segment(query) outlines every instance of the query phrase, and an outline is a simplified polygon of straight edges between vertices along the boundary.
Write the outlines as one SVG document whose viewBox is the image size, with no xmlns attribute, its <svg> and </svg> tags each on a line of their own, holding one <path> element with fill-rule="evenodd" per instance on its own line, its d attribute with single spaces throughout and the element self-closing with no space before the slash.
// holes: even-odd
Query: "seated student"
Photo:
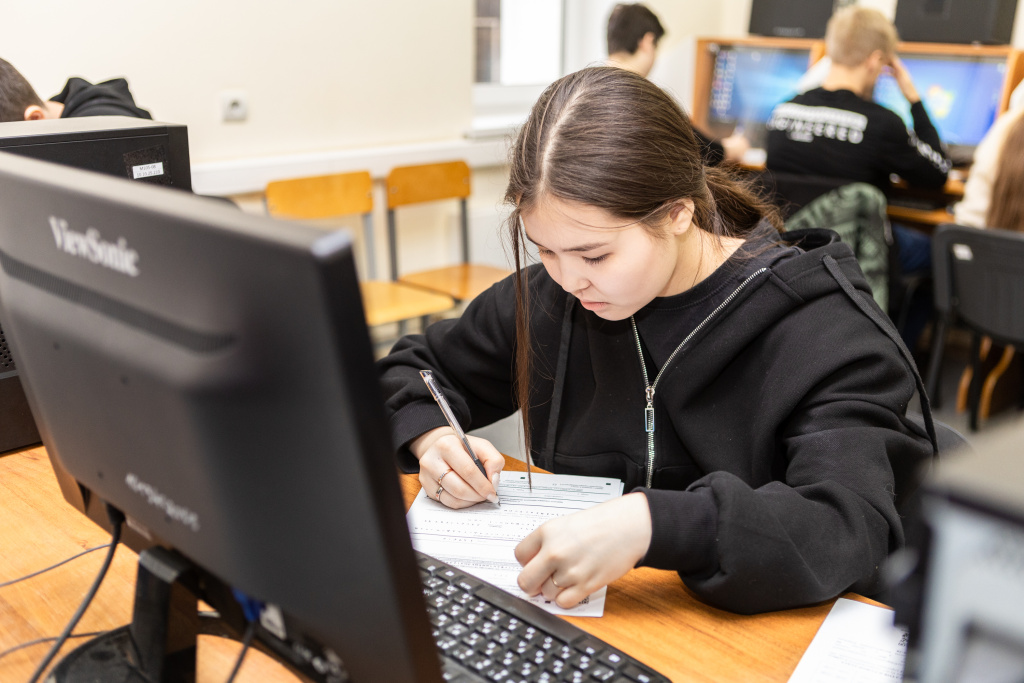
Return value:
<svg viewBox="0 0 1024 683">
<path fill-rule="evenodd" d="M 897 174 L 913 187 L 942 188 L 952 165 L 907 70 L 896 55 L 898 37 L 894 25 L 877 10 L 854 6 L 837 11 L 827 24 L 825 43 L 831 65 L 822 85 L 775 107 L 767 125 L 766 166 L 771 171 L 868 182 L 888 194 L 891 186 L 890 174 Z M 901 225 L 892 226 L 903 273 L 928 273 L 931 269 L 930 237 Z M 871 100 L 877 78 L 887 67 L 910 105 L 914 128 L 909 130 L 897 114 Z M 927 321 L 929 301 L 913 301 L 905 337 L 911 348 Z"/>
<path fill-rule="evenodd" d="M 1000 116 L 986 134 L 976 149 L 970 171 L 964 187 L 963 199 L 954 206 L 954 216 L 956 223 L 976 228 L 999 227 L 988 222 L 993 202 L 993 189 L 1004 153 L 1010 155 L 1005 161 L 1011 164 L 1015 155 L 1021 155 L 1023 150 L 1020 146 L 1008 145 L 1009 136 L 1024 116 L 1024 107 L 1011 110 Z M 1013 226 L 1006 229 L 1018 229 Z"/>
<path fill-rule="evenodd" d="M 608 65 L 630 70 L 646 78 L 654 65 L 658 42 L 666 32 L 657 16 L 647 7 L 639 3 L 631 4 L 619 4 L 614 7 L 609 17 L 607 28 Z M 694 129 L 702 148 L 706 164 L 716 165 L 725 160 L 739 162 L 749 147 L 749 143 L 743 135 L 733 135 L 718 141 L 711 139 L 698 130 Z"/>
<path fill-rule="evenodd" d="M 550 85 L 535 104 L 511 151 L 508 228 L 517 272 L 476 298 L 460 318 L 434 323 L 423 334 L 402 338 L 378 366 L 401 468 L 416 472 L 425 491 L 447 507 L 464 508 L 495 496 L 494 480 L 505 461 L 490 442 L 469 437 L 489 476 L 481 474 L 449 427 L 417 372 L 429 368 L 442 385 L 463 428 L 476 429 L 522 409 L 527 450 L 539 466 L 558 473 L 622 478 L 627 493 L 621 498 L 544 524 L 518 544 L 521 588 L 567 607 L 640 565 L 675 571 L 695 593 L 712 605 L 746 614 L 816 603 L 850 590 L 871 594 L 881 588 L 878 568 L 888 553 L 904 544 L 899 508 L 912 490 L 915 466 L 931 457 L 932 446 L 904 415 L 919 378 L 870 294 L 850 249 L 825 230 L 780 237 L 774 211 L 721 170 L 705 167 L 688 119 L 669 94 L 622 68 L 592 67 L 569 75 Z M 541 264 L 522 265 L 526 241 L 536 245 Z"/>
<path fill-rule="evenodd" d="M 125 80 L 120 78 L 94 84 L 77 77 L 68 80 L 61 93 L 44 102 L 21 73 L 8 62 L 0 58 L 0 122 L 105 115 L 118 115 L 149 119 L 153 118 L 149 112 L 137 106 Z"/>
</svg>

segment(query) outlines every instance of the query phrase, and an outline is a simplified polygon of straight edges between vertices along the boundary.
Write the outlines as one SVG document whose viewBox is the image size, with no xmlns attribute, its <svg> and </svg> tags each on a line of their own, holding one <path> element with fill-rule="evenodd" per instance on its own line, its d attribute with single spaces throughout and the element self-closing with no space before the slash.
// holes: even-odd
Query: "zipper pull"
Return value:
<svg viewBox="0 0 1024 683">
<path fill-rule="evenodd" d="M 645 410 L 645 431 L 652 434 L 655 430 L 655 415 L 653 401 L 655 391 L 653 385 L 646 388 L 646 394 L 647 404 Z"/>
</svg>

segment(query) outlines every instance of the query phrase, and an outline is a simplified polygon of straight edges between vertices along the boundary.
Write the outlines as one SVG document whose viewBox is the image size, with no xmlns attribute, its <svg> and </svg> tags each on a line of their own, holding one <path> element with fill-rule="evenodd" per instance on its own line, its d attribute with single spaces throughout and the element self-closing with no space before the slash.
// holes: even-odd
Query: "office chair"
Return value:
<svg viewBox="0 0 1024 683">
<path fill-rule="evenodd" d="M 441 163 L 393 168 L 386 178 L 391 279 L 449 296 L 457 302 L 469 300 L 508 275 L 509 271 L 491 266 L 469 263 L 469 236 L 467 198 L 470 194 L 470 169 L 464 161 Z M 458 199 L 460 207 L 461 247 L 462 264 L 399 275 L 396 208 L 445 199 Z"/>
<path fill-rule="evenodd" d="M 982 337 L 987 336 L 997 343 L 1009 347 L 1024 345 L 1024 234 L 994 229 L 983 230 L 944 223 L 937 228 L 932 240 L 934 288 L 935 324 L 925 389 L 935 404 L 939 397 L 939 375 L 947 330 L 950 325 L 964 326 L 972 331 L 971 365 L 972 373 L 967 401 L 970 414 L 970 428 L 977 431 L 979 411 L 983 389 L 990 394 L 994 381 L 985 389 L 981 368 L 980 350 Z"/>
<path fill-rule="evenodd" d="M 375 257 L 372 215 L 372 179 L 367 171 L 273 181 L 267 185 L 265 196 L 268 213 L 273 217 L 306 220 L 333 218 L 358 214 L 362 216 L 365 239 L 369 278 L 360 283 L 367 324 L 373 326 L 396 322 L 402 324 L 411 319 L 421 318 L 425 327 L 430 316 L 454 308 L 455 302 L 450 297 L 394 282 L 375 279 Z"/>
</svg>

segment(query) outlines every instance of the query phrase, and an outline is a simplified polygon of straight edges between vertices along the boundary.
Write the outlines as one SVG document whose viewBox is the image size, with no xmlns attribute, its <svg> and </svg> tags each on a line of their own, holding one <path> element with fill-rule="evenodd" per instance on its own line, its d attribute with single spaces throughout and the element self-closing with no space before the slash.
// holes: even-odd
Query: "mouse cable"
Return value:
<svg viewBox="0 0 1024 683">
<path fill-rule="evenodd" d="M 25 642 L 2 651 L 0 651 L 0 659 L 1 659 L 22 649 L 34 646 L 40 644 L 57 640 L 58 636 L 52 636 L 48 637 L 44 637 Z M 74 639 L 99 636 L 108 632 L 104 631 L 95 631 L 93 632 L 88 632 L 72 634 L 67 637 L 70 639 Z"/>
<path fill-rule="evenodd" d="M 105 557 L 104 562 L 95 580 L 78 608 L 30 678 L 28 683 L 36 683 L 44 671 L 64 644 L 83 615 L 97 592 L 110 566 L 119 542 L 125 518 L 121 512 L 107 503 L 106 510 L 108 518 L 112 525 L 111 541 L 109 545 L 109 550 Z"/>
<path fill-rule="evenodd" d="M 85 555 L 101 549 L 108 548 L 110 544 L 105 544 L 93 547 L 80 552 L 57 563 L 24 576 L 15 579 L 0 583 L 0 589 L 34 577 L 54 569 Z"/>
<path fill-rule="evenodd" d="M 244 634 L 242 642 L 242 647 L 234 666 L 229 676 L 225 683 L 233 683 L 234 680 L 241 666 L 249 648 L 256 629 L 256 621 L 249 621 Z"/>
</svg>

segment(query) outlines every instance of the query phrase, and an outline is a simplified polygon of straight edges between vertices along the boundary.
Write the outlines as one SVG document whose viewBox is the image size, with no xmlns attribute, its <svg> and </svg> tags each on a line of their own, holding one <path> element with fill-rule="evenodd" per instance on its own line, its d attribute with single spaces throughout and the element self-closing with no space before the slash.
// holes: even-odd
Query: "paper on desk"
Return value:
<svg viewBox="0 0 1024 683">
<path fill-rule="evenodd" d="M 521 568 L 514 555 L 514 549 L 521 540 L 547 520 L 581 510 L 622 495 L 623 483 L 619 479 L 533 473 L 533 491 L 529 490 L 526 472 L 502 472 L 499 485 L 500 507 L 486 502 L 464 510 L 452 510 L 432 499 L 421 489 L 408 512 L 407 521 L 415 548 L 556 614 L 599 617 L 603 615 L 606 588 L 599 589 L 574 608 L 566 610 L 540 596 L 532 599 L 518 588 L 517 578 Z"/>
<path fill-rule="evenodd" d="M 788 683 L 886 683 L 902 681 L 907 647 L 907 631 L 893 625 L 893 612 L 888 609 L 840 597 L 834 605 L 790 678 Z"/>
</svg>

